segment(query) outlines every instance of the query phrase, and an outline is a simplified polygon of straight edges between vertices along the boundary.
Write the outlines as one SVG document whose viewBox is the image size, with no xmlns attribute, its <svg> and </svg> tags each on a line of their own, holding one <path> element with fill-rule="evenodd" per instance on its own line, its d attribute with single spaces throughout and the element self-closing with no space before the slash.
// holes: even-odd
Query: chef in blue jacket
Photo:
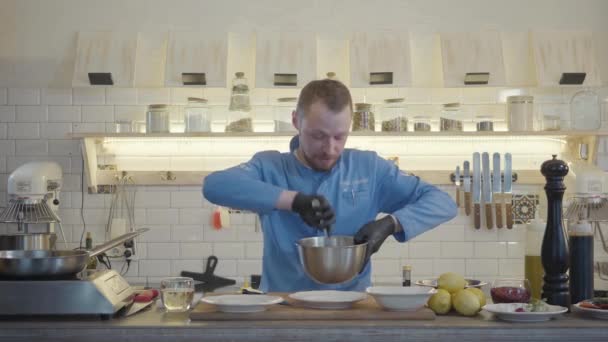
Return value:
<svg viewBox="0 0 608 342">
<path fill-rule="evenodd" d="M 414 176 L 403 173 L 395 164 L 378 156 L 375 152 L 344 148 L 350 130 L 352 117 L 352 101 L 349 89 L 338 81 L 326 79 L 309 82 L 301 91 L 292 120 L 299 133 L 291 142 L 289 153 L 266 151 L 256 153 L 248 162 L 225 170 L 212 173 L 204 179 L 203 195 L 209 201 L 218 205 L 254 211 L 260 215 L 264 241 L 262 273 L 260 289 L 264 291 L 287 292 L 322 289 L 351 290 L 361 291 L 370 285 L 371 266 L 369 262 L 358 276 L 346 283 L 327 285 L 318 284 L 306 275 L 299 261 L 296 244 L 300 239 L 323 234 L 323 230 L 331 228 L 331 234 L 354 236 L 357 243 L 368 242 L 367 258 L 379 250 L 386 238 L 392 235 L 397 241 L 404 242 L 454 217 L 457 212 L 456 205 L 448 194 Z M 379 213 L 389 214 L 377 220 Z"/>
</svg>

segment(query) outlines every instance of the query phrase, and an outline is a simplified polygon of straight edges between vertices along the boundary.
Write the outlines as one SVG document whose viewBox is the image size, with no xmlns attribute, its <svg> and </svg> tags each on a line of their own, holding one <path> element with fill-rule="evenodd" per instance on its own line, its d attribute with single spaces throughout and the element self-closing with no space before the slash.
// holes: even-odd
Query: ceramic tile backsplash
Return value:
<svg viewBox="0 0 608 342">
<path fill-rule="evenodd" d="M 16 106 L 16 122 L 45 122 L 48 120 L 47 115 L 47 106 L 35 106 L 28 105 L 24 106 Z"/>
<path fill-rule="evenodd" d="M 46 105 L 72 105 L 72 88 L 46 88 L 41 90 L 41 104 Z"/>
<path fill-rule="evenodd" d="M 105 226 L 111 201 L 111 195 L 83 195 L 80 187 L 82 163 L 79 141 L 67 139 L 70 132 L 94 132 L 113 131 L 112 121 L 121 120 L 145 121 L 146 104 L 156 102 L 184 105 L 188 96 L 208 97 L 216 103 L 228 103 L 230 89 L 170 88 L 93 88 L 44 89 L 0 88 L 0 206 L 6 205 L 6 183 L 9 173 L 25 162 L 36 160 L 56 160 L 64 170 L 64 187 L 61 196 L 61 216 L 70 246 L 78 246 L 83 227 L 82 206 L 87 231 L 91 231 L 96 244 L 106 239 Z M 256 226 L 255 215 L 245 212 L 232 213 L 229 227 L 215 230 L 209 222 L 215 206 L 202 198 L 200 185 L 186 186 L 137 186 L 135 223 L 151 229 L 138 238 L 136 256 L 127 273 L 128 279 L 135 282 L 157 282 L 163 277 L 178 274 L 182 270 L 202 272 L 208 256 L 214 254 L 220 259 L 216 273 L 240 281 L 249 275 L 261 273 L 263 248 L 262 234 Z M 373 256 L 373 278 L 379 282 L 400 282 L 402 266 L 411 264 L 413 280 L 433 277 L 448 271 L 460 272 L 468 276 L 490 281 L 497 277 L 523 276 L 523 259 L 525 248 L 525 225 L 515 225 L 513 229 L 473 229 L 472 219 L 461 212 L 456 218 L 403 244 L 389 238 L 381 250 Z M 380 101 L 389 97 L 405 97 L 407 103 L 422 105 L 455 101 L 474 104 L 496 104 L 503 89 L 489 88 L 442 89 L 423 88 L 391 89 L 375 88 L 371 89 L 353 89 L 354 101 Z M 297 95 L 295 89 L 251 89 L 252 103 L 259 105 L 273 104 L 276 98 Z M 524 90 L 537 94 L 540 102 L 564 101 L 573 89 Z M 453 187 L 440 187 L 453 194 Z M 1 225 L 0 232 L 13 228 Z M 122 266 L 120 261 L 112 262 L 118 267 Z M 524 194 L 534 193 L 525 188 Z"/>
<path fill-rule="evenodd" d="M 48 116 L 49 122 L 81 122 L 81 106 L 48 106 Z"/>
<path fill-rule="evenodd" d="M 106 105 L 133 105 L 137 104 L 137 89 L 131 88 L 114 88 L 110 87 L 106 89 Z"/>
<path fill-rule="evenodd" d="M 81 88 L 73 88 L 73 105 L 101 105 L 105 104 L 106 96 L 105 92 L 105 88 L 101 87 L 85 87 Z"/>
<path fill-rule="evenodd" d="M 40 104 L 40 89 L 32 88 L 8 88 L 8 104 L 15 105 L 36 105 Z"/>
<path fill-rule="evenodd" d="M 16 118 L 16 110 L 15 106 L 0 106 L 0 122 L 15 122 Z"/>
</svg>

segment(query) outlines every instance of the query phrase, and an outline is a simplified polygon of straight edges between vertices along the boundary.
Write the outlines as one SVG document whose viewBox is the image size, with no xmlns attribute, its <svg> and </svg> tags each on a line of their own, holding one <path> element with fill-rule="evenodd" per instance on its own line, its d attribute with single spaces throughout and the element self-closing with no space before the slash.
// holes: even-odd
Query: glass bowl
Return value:
<svg viewBox="0 0 608 342">
<path fill-rule="evenodd" d="M 494 303 L 528 303 L 531 297 L 530 284 L 527 279 L 515 278 L 502 278 L 494 281 L 491 288 L 491 296 Z"/>
</svg>

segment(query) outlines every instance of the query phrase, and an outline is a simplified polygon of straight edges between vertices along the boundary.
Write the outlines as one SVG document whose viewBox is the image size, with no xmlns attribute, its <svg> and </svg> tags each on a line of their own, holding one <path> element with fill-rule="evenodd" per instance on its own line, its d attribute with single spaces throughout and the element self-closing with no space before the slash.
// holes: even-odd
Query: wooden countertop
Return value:
<svg viewBox="0 0 608 342">
<path fill-rule="evenodd" d="M 608 321 L 582 317 L 579 313 L 568 314 L 552 321 L 537 323 L 513 323 L 496 320 L 492 315 L 484 311 L 472 318 L 455 315 L 439 316 L 433 321 L 256 321 L 239 322 L 190 321 L 186 313 L 166 314 L 155 307 L 127 318 L 116 318 L 106 321 L 95 319 L 71 318 L 38 318 L 4 319 L 0 320 L 0 341 L 84 341 L 88 342 L 101 341 L 174 341 L 314 341 L 429 341 L 433 340 L 450 341 L 606 341 L 608 334 Z"/>
</svg>

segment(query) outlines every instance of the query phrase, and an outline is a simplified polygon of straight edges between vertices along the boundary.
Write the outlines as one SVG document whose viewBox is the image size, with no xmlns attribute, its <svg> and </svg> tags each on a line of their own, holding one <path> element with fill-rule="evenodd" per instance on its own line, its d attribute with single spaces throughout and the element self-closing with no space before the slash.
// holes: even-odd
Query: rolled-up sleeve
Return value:
<svg viewBox="0 0 608 342">
<path fill-rule="evenodd" d="M 434 186 L 424 182 L 417 177 L 405 173 L 396 166 L 390 162 L 378 157 L 377 162 L 377 175 L 380 182 L 376 194 L 378 198 L 380 211 L 391 214 L 399 221 L 403 228 L 402 232 L 394 234 L 395 239 L 401 242 L 409 240 L 418 235 L 454 218 L 457 214 L 457 208 L 455 203 L 447 193 Z"/>
<path fill-rule="evenodd" d="M 277 201 L 283 189 L 273 185 L 265 181 L 264 176 L 263 167 L 273 167 L 273 154 L 279 154 L 275 152 L 268 151 L 255 154 L 250 161 L 228 169 L 214 172 L 205 177 L 202 188 L 203 196 L 209 201 L 215 204 L 228 207 L 248 210 L 260 213 L 268 212 L 274 210 Z"/>
</svg>

